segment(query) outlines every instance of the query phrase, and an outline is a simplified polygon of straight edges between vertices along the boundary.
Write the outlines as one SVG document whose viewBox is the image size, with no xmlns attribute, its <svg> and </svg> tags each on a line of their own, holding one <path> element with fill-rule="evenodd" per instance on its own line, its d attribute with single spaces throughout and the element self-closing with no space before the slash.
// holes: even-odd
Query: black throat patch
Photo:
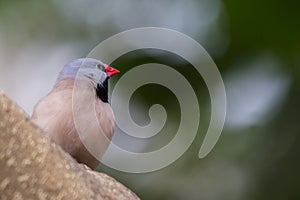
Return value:
<svg viewBox="0 0 300 200">
<path fill-rule="evenodd" d="M 100 83 L 97 84 L 96 93 L 97 97 L 103 101 L 103 102 L 108 103 L 108 78 L 106 78 L 104 82 L 102 84 Z"/>
</svg>

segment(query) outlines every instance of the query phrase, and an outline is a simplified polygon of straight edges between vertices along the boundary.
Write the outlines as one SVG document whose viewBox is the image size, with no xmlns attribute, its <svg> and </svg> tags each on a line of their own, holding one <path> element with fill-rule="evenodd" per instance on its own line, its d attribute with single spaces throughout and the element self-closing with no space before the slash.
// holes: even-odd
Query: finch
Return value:
<svg viewBox="0 0 300 200">
<path fill-rule="evenodd" d="M 32 121 L 44 131 L 51 139 L 80 163 L 85 164 L 94 170 L 99 164 L 99 159 L 106 150 L 113 135 L 115 126 L 115 121 L 113 113 L 108 101 L 108 82 L 109 78 L 120 72 L 98 60 L 90 58 L 80 58 L 72 61 L 64 66 L 59 75 L 52 90 L 38 102 L 34 109 L 32 116 Z M 97 158 L 90 153 L 82 142 L 82 137 L 94 142 L 91 148 L 96 148 L 101 155 Z M 99 128 L 91 123 L 89 109 L 92 105 L 95 112 Z M 80 124 L 81 128 L 80 137 L 74 119 L 74 108 L 80 117 Z M 74 104 L 74 93 L 75 83 L 78 83 L 80 87 L 76 87 L 79 97 L 78 103 Z M 101 141 L 97 138 L 92 138 L 98 134 L 102 134 L 108 139 Z M 98 133 L 100 129 L 102 133 Z"/>
</svg>

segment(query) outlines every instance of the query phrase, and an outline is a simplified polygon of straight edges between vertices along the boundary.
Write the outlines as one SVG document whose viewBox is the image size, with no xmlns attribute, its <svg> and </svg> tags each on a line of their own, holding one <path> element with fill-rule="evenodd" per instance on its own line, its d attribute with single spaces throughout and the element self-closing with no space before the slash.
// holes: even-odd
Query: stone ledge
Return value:
<svg viewBox="0 0 300 200">
<path fill-rule="evenodd" d="M 17 106 L 0 90 L 0 199 L 72 199 L 119 199 L 139 199 L 136 194 L 108 175 L 94 171 L 83 165 L 78 163 L 70 156 L 48 138 L 39 128 L 32 124 L 29 117 L 22 109 Z"/>
</svg>

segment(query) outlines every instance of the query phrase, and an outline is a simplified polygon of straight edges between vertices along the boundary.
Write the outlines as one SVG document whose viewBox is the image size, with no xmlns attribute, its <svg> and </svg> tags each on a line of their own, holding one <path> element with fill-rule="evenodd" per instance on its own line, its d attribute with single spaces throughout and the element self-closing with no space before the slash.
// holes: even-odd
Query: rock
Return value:
<svg viewBox="0 0 300 200">
<path fill-rule="evenodd" d="M 108 175 L 94 171 L 83 165 L 78 163 L 58 146 L 54 143 L 37 127 L 31 122 L 29 116 L 21 109 L 17 106 L 0 90 L 0 199 L 4 200 L 19 199 L 74 199 L 139 199 L 136 194 Z"/>
</svg>

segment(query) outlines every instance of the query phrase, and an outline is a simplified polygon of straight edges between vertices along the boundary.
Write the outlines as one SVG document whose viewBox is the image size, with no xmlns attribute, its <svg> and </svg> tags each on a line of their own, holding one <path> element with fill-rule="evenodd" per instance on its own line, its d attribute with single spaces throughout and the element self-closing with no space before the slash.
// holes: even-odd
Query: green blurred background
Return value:
<svg viewBox="0 0 300 200">
<path fill-rule="evenodd" d="M 231 200 L 300 199 L 300 127 L 299 123 L 300 81 L 300 2 L 295 0 L 273 1 L 193 0 L 184 1 L 174 0 L 151 1 L 147 0 L 135 1 L 124 0 L 96 1 L 92 0 L 46 1 L 29 0 L 25 1 L 12 0 L 8 1 L 0 0 L 0 87 L 30 115 L 36 102 L 50 90 L 58 73 L 64 64 L 75 58 L 84 57 L 100 42 L 116 33 L 136 27 L 155 26 L 169 28 L 179 31 L 197 40 L 208 52 L 216 63 L 222 75 L 227 93 L 228 109 L 225 127 L 219 141 L 213 150 L 206 158 L 199 160 L 197 155 L 210 119 L 210 101 L 206 86 L 201 77 L 196 76 L 191 66 L 183 60 L 167 52 L 148 50 L 133 52 L 116 60 L 113 66 L 118 66 L 122 73 L 111 81 L 114 82 L 134 66 L 151 62 L 156 62 L 170 65 L 182 73 L 190 81 L 198 95 L 201 112 L 201 120 L 198 135 L 188 151 L 179 159 L 169 166 L 158 171 L 145 174 L 131 174 L 116 171 L 105 166 L 99 168 L 117 179 L 133 190 L 143 199 L 180 199 Z M 147 117 L 148 107 L 155 103 L 164 105 L 168 113 L 168 120 L 159 137 L 147 143 L 123 140 L 120 134 L 116 135 L 115 142 L 126 147 L 143 151 L 159 148 L 173 137 L 174 128 L 180 119 L 179 105 L 174 94 L 164 87 L 156 85 L 146 85 L 137 90 L 132 99 L 132 117 L 139 125 L 150 123 Z M 139 104 L 138 109 L 133 106 Z"/>
</svg>

